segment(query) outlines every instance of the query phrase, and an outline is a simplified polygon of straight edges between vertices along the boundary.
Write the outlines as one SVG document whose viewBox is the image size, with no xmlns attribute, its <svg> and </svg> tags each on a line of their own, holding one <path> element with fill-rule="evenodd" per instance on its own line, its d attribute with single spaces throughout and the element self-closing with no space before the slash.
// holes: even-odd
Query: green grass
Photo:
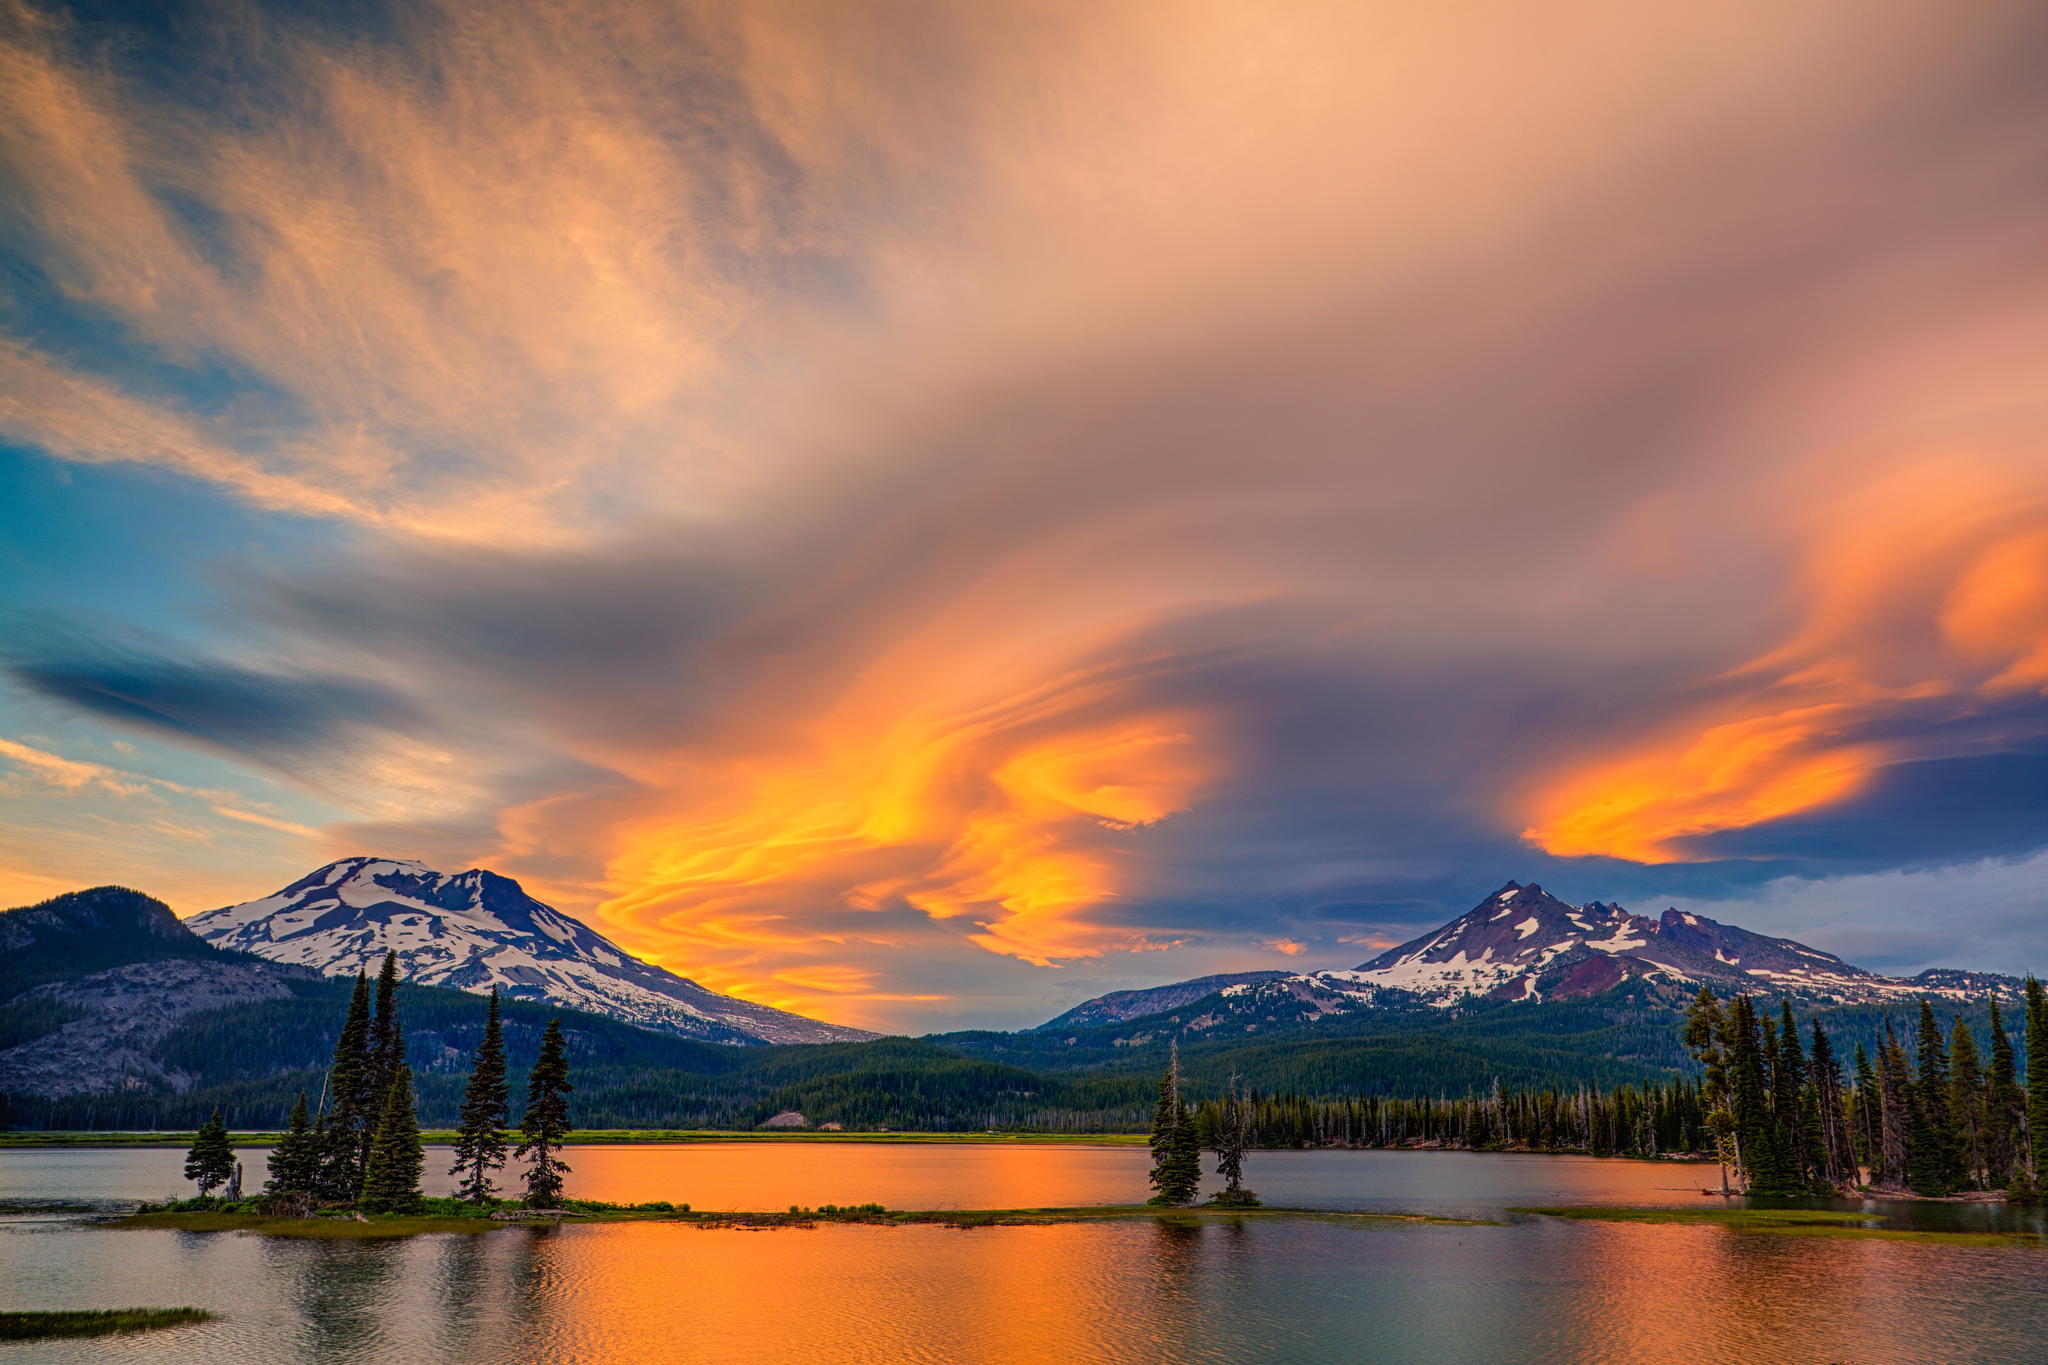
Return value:
<svg viewBox="0 0 2048 1365">
<path fill-rule="evenodd" d="M 780 1211 L 698 1211 L 683 1207 L 635 1206 L 573 1200 L 561 1213 L 530 1214 L 505 1206 L 521 1222 L 540 1220 L 573 1225 L 628 1222 L 668 1222 L 704 1227 L 805 1227 L 833 1223 L 896 1227 L 922 1225 L 964 1228 L 1137 1220 L 1202 1223 L 1244 1219 L 1302 1219 L 1360 1225 L 1395 1223 L 1462 1226 L 1496 1225 L 1474 1220 L 1405 1214 L 1360 1213 L 1280 1208 L 1162 1208 L 1145 1204 L 968 1210 L 889 1210 L 877 1204 L 788 1208 Z M 432 1206 L 420 1215 L 383 1215 L 365 1219 L 332 1214 L 290 1219 L 253 1212 L 210 1210 L 150 1210 L 99 1223 L 103 1227 L 201 1232 L 250 1232 L 266 1236 L 335 1239 L 403 1237 L 431 1233 L 483 1233 L 518 1223 L 494 1218 L 484 1211 L 455 1215 Z"/>
<path fill-rule="evenodd" d="M 727 1142 L 989 1145 L 1024 1146 L 1046 1145 L 1143 1146 L 1149 1139 L 1143 1134 L 1065 1134 L 1026 1132 L 968 1133 L 934 1132 L 847 1132 L 735 1130 L 616 1130 L 574 1130 L 566 1139 L 571 1145 Z M 189 1132 L 0 1132 L 0 1148 L 91 1147 L 189 1147 L 194 1135 Z M 236 1145 L 270 1145 L 280 1136 L 274 1131 L 244 1131 L 230 1135 Z M 454 1130 L 425 1130 L 421 1138 L 432 1145 L 453 1142 Z"/>
<path fill-rule="evenodd" d="M 27 1340 L 66 1337 L 82 1337 L 139 1332 L 211 1321 L 215 1315 L 205 1310 L 189 1307 L 173 1308 L 137 1308 L 110 1310 L 20 1311 L 0 1312 L 0 1340 Z"/>
<path fill-rule="evenodd" d="M 1781 1236 L 1910 1242 L 1937 1245 L 1980 1247 L 2019 1246 L 2038 1248 L 2048 1247 L 2042 1238 L 2031 1234 L 2010 1232 L 1958 1232 L 1885 1227 L 1878 1215 L 1844 1210 L 1721 1208 L 1637 1208 L 1590 1206 L 1511 1208 L 1510 1213 L 1589 1221 L 1666 1225 L 1719 1226 L 1734 1232 Z"/>
<path fill-rule="evenodd" d="M 345 1218 L 278 1218 L 252 1214 L 213 1212 L 153 1212 L 125 1216 L 99 1225 L 130 1229 L 152 1229 L 197 1232 L 249 1231 L 268 1236 L 347 1240 L 403 1237 L 429 1233 L 482 1233 L 506 1225 L 486 1219 L 427 1216 L 381 1216 L 364 1221 Z"/>
</svg>

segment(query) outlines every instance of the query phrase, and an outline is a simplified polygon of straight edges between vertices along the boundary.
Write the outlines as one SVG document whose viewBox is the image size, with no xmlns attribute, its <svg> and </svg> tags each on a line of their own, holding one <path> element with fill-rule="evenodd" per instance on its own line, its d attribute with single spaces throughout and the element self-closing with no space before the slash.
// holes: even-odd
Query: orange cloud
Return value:
<svg viewBox="0 0 2048 1365">
<path fill-rule="evenodd" d="M 1144 934 L 1100 926 L 1086 912 L 1128 885 L 1124 836 L 1190 805 L 1219 772 L 1203 743 L 1203 717 L 1144 710 L 1108 721 L 1044 711 L 1044 698 L 999 701 L 967 715 L 935 719 L 913 707 L 904 719 L 876 730 L 865 713 L 832 717 L 797 750 L 726 764 L 710 786 L 694 786 L 703 769 L 687 764 L 692 779 L 669 788 L 656 812 L 626 825 L 608 870 L 614 884 L 633 888 L 600 907 L 605 917 L 702 947 L 791 947 L 817 944 L 819 900 L 856 912 L 904 904 L 935 920 L 968 919 L 979 929 L 968 938 L 985 949 L 1041 964 L 1141 943 Z M 1077 712 L 1105 699 L 1078 685 L 1062 699 Z M 844 928 L 851 939 L 888 932 L 854 917 Z"/>
<path fill-rule="evenodd" d="M 1754 825 L 1840 800 L 1862 789 L 1889 752 L 1881 744 L 1842 744 L 1836 727 L 1849 718 L 1846 706 L 1825 704 L 1725 721 L 1695 735 L 1651 745 L 1647 751 L 1576 773 L 1544 791 L 1535 801 L 1536 820 L 1522 835 L 1556 856 L 1605 856 L 1652 864 L 1686 860 L 1685 839 Z"/>
<path fill-rule="evenodd" d="M 1889 736 L 1907 715 L 1965 717 L 2008 695 L 2048 686 L 2048 477 L 2034 460 L 1954 455 L 1911 461 L 1844 494 L 1819 494 L 1851 468 L 1831 461 L 1781 491 L 1816 509 L 1792 527 L 1809 538 L 1795 584 L 1799 623 L 1783 643 L 1706 687 L 1736 694 L 1705 707 L 1679 727 L 1536 785 L 1522 836 L 1555 856 L 1612 856 L 1647 864 L 1705 857 L 1687 841 L 1822 808 L 1867 790 L 1883 766 L 1946 751 L 1940 739 Z"/>
</svg>

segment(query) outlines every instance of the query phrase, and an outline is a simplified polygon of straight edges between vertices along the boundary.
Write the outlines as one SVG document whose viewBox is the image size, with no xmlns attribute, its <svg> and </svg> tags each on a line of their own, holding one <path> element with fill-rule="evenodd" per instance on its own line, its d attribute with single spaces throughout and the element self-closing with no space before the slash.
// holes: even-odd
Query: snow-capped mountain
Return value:
<svg viewBox="0 0 2048 1365">
<path fill-rule="evenodd" d="M 376 970 L 386 950 L 396 951 L 404 980 L 483 993 L 494 985 L 508 998 L 540 1000 L 694 1038 L 725 1043 L 816 1043 L 854 1041 L 878 1036 L 719 994 L 629 954 L 579 921 L 528 896 L 515 881 L 480 868 L 449 876 L 412 861 L 359 857 L 330 863 L 268 897 L 194 916 L 186 925 L 212 944 L 338 976 Z"/>
<path fill-rule="evenodd" d="M 1851 965 L 1835 955 L 1671 908 L 1654 920 L 1599 901 L 1573 906 L 1532 885 L 1509 882 L 1460 918 L 1352 969 L 1298 974 L 1224 984 L 1214 990 L 1223 1015 L 1280 1010 L 1310 1018 L 1384 1005 L 1449 1007 L 1474 1001 L 1542 1001 L 1596 996 L 1632 981 L 1674 1001 L 1689 997 L 1706 984 L 1722 995 L 1745 992 L 1824 1006 L 1934 996 L 1958 999 L 2016 995 L 2022 983 L 2011 977 L 1952 969 L 1930 969 L 1910 978 L 1888 977 Z M 1120 1021 L 1176 1008 L 1193 1000 L 1193 982 L 1121 994 L 1115 1010 L 1099 1010 L 1091 1000 L 1053 1023 Z M 1127 997 L 1148 997 L 1140 1009 Z M 1204 1028 L 1221 1021 L 1203 1016 Z"/>
</svg>

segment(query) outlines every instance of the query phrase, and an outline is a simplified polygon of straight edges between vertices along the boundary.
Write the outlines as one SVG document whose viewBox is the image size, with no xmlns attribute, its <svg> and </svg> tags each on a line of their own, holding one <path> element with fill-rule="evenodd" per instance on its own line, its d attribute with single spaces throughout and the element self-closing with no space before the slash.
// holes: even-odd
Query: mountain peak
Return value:
<svg viewBox="0 0 2048 1365">
<path fill-rule="evenodd" d="M 1840 1003 L 1892 998 L 1931 988 L 1951 994 L 1981 993 L 1994 978 L 1972 973 L 1925 974 L 1911 982 L 1880 976 L 1793 940 L 1764 935 L 1669 907 L 1656 920 L 1634 914 L 1619 904 L 1597 901 L 1572 906 L 1536 885 L 1510 881 L 1462 916 L 1348 971 L 1315 973 L 1291 979 L 1314 989 L 1361 997 L 1392 989 L 1442 1006 L 1468 999 L 1524 1000 L 1595 995 L 1630 981 L 1644 981 L 1667 993 L 1692 993 L 1701 985 Z"/>
<path fill-rule="evenodd" d="M 1535 885 L 1510 880 L 1462 915 L 1355 968 L 1269 977 L 1252 973 L 1211 977 L 1107 996 L 1080 1004 L 1056 1021 L 1060 1025 L 1130 1021 L 1184 1006 L 1197 1013 L 1181 1027 L 1255 1030 L 1277 1020 L 1310 1022 L 1371 1009 L 1447 1008 L 1477 1001 L 1530 1002 L 1595 997 L 1632 983 L 1652 998 L 1678 1008 L 1704 984 L 1718 991 L 1791 998 L 1810 1006 L 1906 1001 L 1929 993 L 1955 1000 L 2017 994 L 2020 982 L 2009 976 L 1934 968 L 1910 979 L 1882 976 L 1790 939 L 1772 937 L 1670 907 L 1654 920 L 1608 902 L 1567 903 Z"/>
<path fill-rule="evenodd" d="M 331 862 L 269 896 L 195 916 L 190 929 L 214 944 L 340 976 L 374 970 L 386 951 L 396 953 L 404 980 L 481 992 L 495 987 L 509 998 L 541 1000 L 711 1042 L 838 1042 L 875 1036 L 722 995 L 635 957 L 578 920 L 533 898 L 515 880 L 478 867 L 450 876 L 414 860 L 358 856 Z"/>
</svg>

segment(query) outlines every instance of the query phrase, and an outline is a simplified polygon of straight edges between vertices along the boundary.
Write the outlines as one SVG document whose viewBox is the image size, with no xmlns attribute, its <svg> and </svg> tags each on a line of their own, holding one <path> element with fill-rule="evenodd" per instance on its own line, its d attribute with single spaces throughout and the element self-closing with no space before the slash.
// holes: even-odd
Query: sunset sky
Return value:
<svg viewBox="0 0 2048 1365">
<path fill-rule="evenodd" d="M 1351 965 L 1462 910 L 1508 877 L 1653 913 L 1672 903 L 1889 968 L 2048 969 L 2048 14 L 2021 3 L 1638 3 L 848 0 L 0 4 L 0 905 L 114 881 L 192 913 L 265 894 L 335 856 L 364 853 L 499 870 L 644 955 L 713 987 L 848 1023 L 913 1030 L 1033 1024 L 1088 995 L 1222 970 Z"/>
</svg>

